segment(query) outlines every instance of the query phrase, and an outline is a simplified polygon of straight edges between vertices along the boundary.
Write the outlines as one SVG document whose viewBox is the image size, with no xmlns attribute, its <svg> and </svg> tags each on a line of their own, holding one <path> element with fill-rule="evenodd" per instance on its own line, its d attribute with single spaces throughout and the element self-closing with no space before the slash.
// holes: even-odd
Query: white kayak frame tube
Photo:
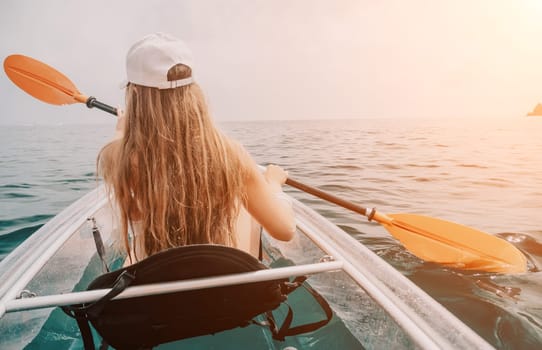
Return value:
<svg viewBox="0 0 542 350">
<path fill-rule="evenodd" d="M 180 281 L 150 284 L 146 285 L 130 287 L 112 299 L 121 299 L 145 296 L 171 293 L 175 292 L 251 283 L 274 280 L 303 275 L 309 275 L 324 272 L 342 270 L 344 263 L 343 261 L 332 261 L 284 267 L 212 277 L 200 278 Z M 108 293 L 112 289 L 100 289 L 90 291 L 76 292 L 37 297 L 31 297 L 11 300 L 0 306 L 0 318 L 3 312 L 7 313 L 28 310 L 86 303 L 90 303 L 99 299 Z"/>
</svg>

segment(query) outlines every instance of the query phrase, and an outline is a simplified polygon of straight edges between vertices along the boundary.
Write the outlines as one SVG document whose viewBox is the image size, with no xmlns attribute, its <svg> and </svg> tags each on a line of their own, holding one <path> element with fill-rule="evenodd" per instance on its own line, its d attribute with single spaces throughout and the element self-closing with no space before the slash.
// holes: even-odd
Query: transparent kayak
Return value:
<svg viewBox="0 0 542 350">
<path fill-rule="evenodd" d="M 493 349 L 488 343 L 422 290 L 371 251 L 335 225 L 302 203 L 293 199 L 298 231 L 293 241 L 285 243 L 277 241 L 263 233 L 263 262 L 272 268 L 267 270 L 164 284 L 131 287 L 122 293 L 119 298 L 163 293 L 167 291 L 198 289 L 304 275 L 310 276 L 307 282 L 326 299 L 334 313 L 331 322 L 318 330 L 286 338 L 283 342 L 273 339 L 268 329 L 255 325 L 237 328 L 210 335 L 195 337 L 161 345 L 155 348 L 165 349 L 396 349 Z M 97 224 L 106 248 L 106 259 L 113 268 L 123 264 L 113 249 L 116 226 L 115 212 L 102 185 L 78 200 L 52 219 L 18 247 L 0 263 L 0 348 L 5 349 L 82 349 L 83 345 L 76 322 L 57 307 L 96 300 L 105 294 L 108 290 L 86 291 L 87 284 L 103 273 L 92 232 L 93 222 Z M 290 295 L 288 302 L 295 311 L 295 322 L 305 322 L 320 318 L 310 294 L 301 292 Z"/>
</svg>

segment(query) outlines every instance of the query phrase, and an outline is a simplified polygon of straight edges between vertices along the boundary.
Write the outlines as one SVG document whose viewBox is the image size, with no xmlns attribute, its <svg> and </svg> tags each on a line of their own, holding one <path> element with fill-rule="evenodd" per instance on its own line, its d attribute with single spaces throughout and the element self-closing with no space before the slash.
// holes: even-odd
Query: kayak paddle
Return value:
<svg viewBox="0 0 542 350">
<path fill-rule="evenodd" d="M 63 74 L 50 66 L 30 57 L 22 55 L 10 55 L 4 61 L 4 70 L 13 83 L 29 94 L 38 99 L 47 103 L 57 105 L 63 105 L 77 103 L 85 103 L 89 109 L 95 107 L 117 116 L 117 109 L 100 102 L 94 97 L 87 97 L 80 93 L 72 81 Z"/>
<path fill-rule="evenodd" d="M 363 215 L 381 224 L 412 253 L 421 259 L 461 269 L 506 273 L 518 273 L 526 271 L 526 258 L 517 248 L 510 243 L 495 236 L 458 224 L 426 216 L 411 214 L 394 214 L 386 215 L 375 210 L 361 207 L 353 203 L 288 178 L 286 184 L 330 202 Z M 19 87 L 34 97 L 51 104 L 60 105 L 78 103 L 84 103 L 90 108 L 95 107 L 117 116 L 116 109 L 98 101 L 93 97 L 87 97 L 81 94 L 75 86 L 66 76 L 44 63 L 23 55 L 10 55 L 4 62 L 4 68 L 9 78 Z"/>
</svg>

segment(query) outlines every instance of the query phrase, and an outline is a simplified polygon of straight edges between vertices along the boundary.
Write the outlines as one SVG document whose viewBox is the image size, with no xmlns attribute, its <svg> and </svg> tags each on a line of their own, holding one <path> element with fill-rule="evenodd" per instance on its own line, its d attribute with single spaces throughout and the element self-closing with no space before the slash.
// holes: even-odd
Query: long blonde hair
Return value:
<svg viewBox="0 0 542 350">
<path fill-rule="evenodd" d="M 121 235 L 125 250 L 130 254 L 129 226 L 136 221 L 142 232 L 134 239 L 143 239 L 142 245 L 146 254 L 151 255 L 168 248 L 192 244 L 209 243 L 235 246 L 234 227 L 238 212 L 246 197 L 242 186 L 244 174 L 242 162 L 234 144 L 219 132 L 213 125 L 202 91 L 196 82 L 185 86 L 162 90 L 128 83 L 126 94 L 126 124 L 124 137 L 105 146 L 98 157 L 98 167 L 114 196 L 120 210 Z M 168 80 L 182 79 L 192 75 L 189 67 L 177 64 L 168 75 Z"/>
</svg>

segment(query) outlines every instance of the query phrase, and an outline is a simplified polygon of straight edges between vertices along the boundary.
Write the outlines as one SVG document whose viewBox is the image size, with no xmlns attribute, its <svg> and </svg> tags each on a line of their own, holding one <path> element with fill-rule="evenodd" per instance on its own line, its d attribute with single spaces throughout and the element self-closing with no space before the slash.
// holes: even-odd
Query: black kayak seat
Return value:
<svg viewBox="0 0 542 350">
<path fill-rule="evenodd" d="M 328 304 L 320 295 L 304 282 L 305 276 L 296 277 L 291 283 L 289 279 L 283 279 L 176 292 L 123 299 L 112 299 L 128 287 L 142 285 L 240 273 L 268 269 L 260 261 L 251 255 L 238 249 L 219 245 L 202 244 L 174 248 L 160 252 L 130 266 L 99 276 L 90 283 L 87 290 L 112 289 L 109 293 L 95 302 L 62 307 L 65 312 L 76 319 L 80 329 L 86 350 L 95 349 L 89 322 L 104 340 L 100 349 L 109 345 L 117 349 L 149 349 L 157 345 L 177 340 L 215 333 L 256 323 L 269 328 L 274 339 L 283 340 L 287 336 L 313 331 L 327 324 L 331 319 L 333 314 Z M 289 306 L 288 314 L 279 328 L 270 312 L 287 300 L 288 294 L 302 285 L 313 295 L 326 314 L 326 319 L 305 325 L 290 327 L 294 313 Z M 253 319 L 260 314 L 265 314 L 267 322 L 258 322 Z"/>
</svg>

